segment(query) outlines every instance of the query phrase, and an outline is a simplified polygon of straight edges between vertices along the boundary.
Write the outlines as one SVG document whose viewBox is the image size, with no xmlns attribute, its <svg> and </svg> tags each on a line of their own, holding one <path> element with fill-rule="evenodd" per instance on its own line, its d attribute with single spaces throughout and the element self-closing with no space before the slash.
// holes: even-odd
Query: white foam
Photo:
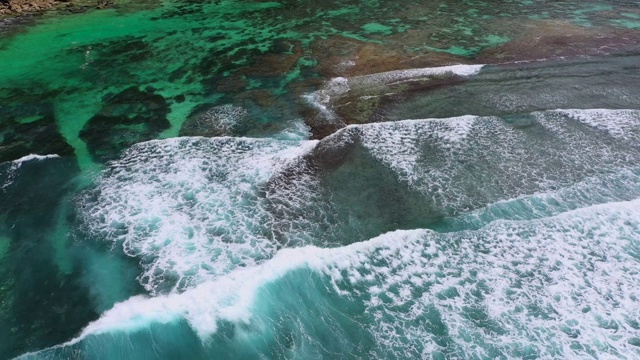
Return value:
<svg viewBox="0 0 640 360">
<path fill-rule="evenodd" d="M 234 128 L 238 126 L 242 120 L 246 118 L 248 114 L 247 110 L 241 107 L 237 107 L 230 104 L 226 104 L 224 105 L 216 106 L 209 109 L 207 111 L 200 115 L 197 121 L 201 126 L 211 128 L 216 130 L 222 134 L 230 134 L 233 132 Z"/>
<path fill-rule="evenodd" d="M 598 109 L 560 109 L 555 111 L 556 113 L 563 114 L 595 128 L 606 131 L 611 136 L 618 138 L 625 138 L 640 128 L 640 110 L 620 110 Z"/>
<path fill-rule="evenodd" d="M 98 180 L 95 189 L 86 193 L 79 201 L 80 215 L 88 232 L 97 238 L 110 241 L 130 256 L 137 257 L 145 270 L 138 280 L 152 294 L 170 291 L 181 291 L 226 272 L 238 266 L 247 266 L 271 257 L 280 245 L 274 236 L 272 227 L 277 221 L 269 211 L 260 191 L 270 178 L 315 146 L 316 141 L 280 141 L 264 139 L 230 138 L 178 138 L 137 144 L 125 152 L 120 160 L 112 162 Z"/>
<path fill-rule="evenodd" d="M 348 79 L 343 77 L 337 77 L 330 80 L 323 89 L 302 96 L 309 104 L 321 112 L 329 120 L 337 120 L 337 116 L 330 108 L 330 104 L 332 97 L 334 97 L 346 94 L 350 89 Z"/>
<path fill-rule="evenodd" d="M 75 343 L 90 334 L 136 329 L 150 322 L 169 322 L 183 317 L 205 341 L 216 330 L 217 321 L 249 322 L 259 289 L 296 269 L 309 268 L 329 280 L 335 291 L 351 301 L 362 302 L 371 318 L 366 324 L 377 342 L 376 354 L 416 355 L 411 351 L 444 350 L 437 342 L 438 335 L 414 320 L 432 311 L 437 311 L 451 339 L 461 351 L 457 356 L 474 357 L 492 348 L 512 357 L 515 344 L 524 344 L 533 347 L 539 356 L 586 356 L 586 351 L 570 346 L 576 341 L 585 346 L 598 347 L 604 354 L 634 357 L 639 354 L 625 343 L 637 333 L 626 320 L 640 317 L 640 279 L 637 275 L 638 254 L 633 252 L 640 240 L 640 200 L 589 207 L 551 218 L 525 222 L 501 221 L 477 231 L 441 234 L 425 230 L 395 231 L 367 241 L 333 249 L 322 249 L 312 246 L 282 250 L 270 260 L 254 267 L 240 269 L 179 294 L 149 298 L 136 297 L 119 304 L 85 329 Z M 467 312 L 471 309 L 484 313 L 488 320 L 476 319 Z M 616 331 L 603 326 L 602 321 L 615 323 Z M 577 330 L 580 337 L 574 339 L 565 328 Z M 291 316 L 296 316 L 296 308 L 291 308 Z M 496 331 L 486 329 L 487 325 L 495 327 Z"/>
<path fill-rule="evenodd" d="M 330 80 L 323 89 L 307 94 L 303 95 L 303 97 L 311 106 L 320 111 L 327 121 L 338 124 L 344 125 L 332 108 L 331 102 L 335 97 L 344 95 L 349 92 L 350 88 L 348 79 L 343 77 L 337 77 Z"/>
<path fill-rule="evenodd" d="M 249 308 L 253 304 L 257 290 L 262 286 L 281 277 L 288 272 L 320 257 L 328 251 L 310 246 L 294 250 L 284 249 L 266 264 L 236 270 L 211 282 L 204 283 L 183 293 L 151 298 L 135 297 L 117 305 L 97 321 L 89 325 L 82 333 L 80 338 L 90 334 L 96 334 L 118 330 L 129 330 L 144 326 L 151 321 L 164 323 L 173 321 L 180 317 L 187 319 L 201 337 L 206 338 L 217 330 L 217 321 L 222 320 L 237 322 L 248 321 L 251 315 Z"/>
<path fill-rule="evenodd" d="M 635 357 L 639 353 L 625 344 L 637 332 L 626 320 L 640 316 L 640 280 L 635 269 L 639 260 L 633 250 L 640 240 L 638 217 L 640 213 L 640 200 L 589 207 L 548 219 L 522 222 L 498 222 L 479 231 L 445 234 L 425 233 L 416 238 L 417 232 L 403 240 L 387 238 L 390 242 L 378 247 L 367 257 L 352 257 L 348 266 L 329 264 L 328 271 L 341 291 L 368 286 L 376 289 L 363 297 L 368 306 L 366 312 L 380 320 L 374 323 L 371 330 L 380 346 L 379 353 L 392 353 L 401 358 L 415 357 L 415 349 L 446 350 L 438 345 L 441 334 L 430 332 L 416 321 L 435 309 L 440 315 L 448 333 L 462 350 L 456 356 L 468 358 L 481 355 L 491 349 L 498 349 L 508 357 L 517 355 L 509 352 L 515 344 L 531 345 L 541 357 L 549 357 L 557 351 L 565 357 L 583 356 L 587 353 L 570 347 L 576 341 L 587 346 L 603 345 L 599 350 L 605 353 Z M 575 340 L 560 331 L 563 326 L 578 330 L 581 336 Z M 612 331 L 602 327 L 599 317 L 615 323 L 618 330 Z M 487 320 L 470 313 L 471 309 L 487 315 Z M 586 306 L 590 306 L 589 312 L 583 312 Z"/>
<path fill-rule="evenodd" d="M 299 119 L 294 121 L 287 127 L 283 130 L 274 136 L 272 138 L 283 140 L 308 140 L 311 136 L 311 128 L 301 120 Z"/>
<path fill-rule="evenodd" d="M 510 199 L 500 200 L 484 207 L 450 219 L 452 223 L 449 227 L 454 229 L 465 228 L 476 228 L 498 219 L 527 220 L 557 215 L 564 212 L 582 207 L 609 202 L 619 202 L 634 199 L 640 196 L 640 168 L 630 167 L 589 177 L 572 185 L 552 191 L 539 192 L 529 195 L 523 195 Z"/>
<path fill-rule="evenodd" d="M 315 146 L 318 142 L 286 142 L 252 139 L 192 139 L 161 140 L 135 146 L 102 177 L 98 184 L 100 206 L 86 208 L 89 218 L 101 219 L 96 229 L 110 236 L 112 241 L 132 244 L 124 249 L 131 255 L 150 258 L 142 263 L 155 282 L 144 282 L 152 294 L 165 280 L 162 275 L 170 272 L 185 280 L 173 293 L 152 298 L 137 297 L 117 305 L 88 327 L 75 342 L 90 334 L 136 329 L 154 321 L 165 323 L 185 319 L 204 340 L 217 331 L 218 321 L 250 322 L 258 290 L 297 269 L 310 269 L 323 278 L 336 293 L 364 305 L 363 312 L 375 319 L 366 324 L 379 345 L 378 354 L 392 353 L 404 358 L 443 350 L 434 334 L 414 319 L 436 310 L 461 357 L 486 356 L 493 347 L 509 357 L 518 357 L 514 349 L 526 343 L 541 357 L 585 356 L 588 352 L 572 347 L 576 341 L 613 356 L 620 354 L 633 358 L 637 351 L 625 345 L 636 331 L 626 320 L 640 317 L 640 280 L 636 270 L 640 255 L 640 200 L 593 206 L 534 221 L 495 221 L 480 230 L 441 234 L 425 230 L 397 231 L 360 243 L 329 250 L 311 246 L 277 250 L 269 233 L 277 221 L 255 194 L 258 187 Z M 449 119 L 430 119 L 351 126 L 338 133 L 354 131 L 371 154 L 430 197 L 434 204 L 454 213 L 525 193 L 557 193 L 556 189 L 583 181 L 588 187 L 594 170 L 607 174 L 619 172 L 624 180 L 638 177 L 623 175 L 638 157 L 637 151 L 601 141 L 602 133 L 575 131 L 575 122 L 554 112 L 535 113 L 530 123 L 514 125 L 497 117 L 464 117 Z M 315 180 L 303 177 L 272 197 L 287 200 L 276 213 L 287 212 L 287 201 L 302 202 L 314 195 L 304 184 Z M 216 234 L 213 238 L 196 228 L 218 223 L 231 233 L 228 241 L 217 241 L 230 234 Z M 213 204 L 192 208 L 181 196 L 193 190 L 197 203 Z M 603 321 L 616 323 L 617 334 L 602 326 Z M 159 230 L 139 231 L 146 226 L 156 226 Z M 577 340 L 569 335 L 576 329 L 579 333 Z M 488 320 L 476 319 L 473 311 Z"/>
<path fill-rule="evenodd" d="M 139 258 L 145 269 L 140 282 L 153 294 L 169 291 L 181 291 L 242 264 L 249 265 L 268 259 L 284 244 L 311 244 L 323 226 L 337 228 L 351 219 L 327 219 L 331 204 L 319 187 L 318 179 L 307 174 L 288 184 L 281 184 L 284 190 L 262 196 L 260 187 L 313 148 L 317 142 L 308 142 L 226 138 L 212 139 L 191 138 L 150 142 L 134 146 L 98 180 L 98 197 L 85 202 L 82 215 L 92 233 L 122 246 L 126 253 Z M 359 140 L 372 156 L 396 173 L 399 180 L 421 192 L 430 211 L 439 216 L 452 216 L 509 198 L 558 190 L 602 172 L 615 172 L 633 164 L 640 156 L 636 150 L 601 141 L 601 134 L 576 132 L 567 117 L 553 111 L 535 113 L 535 120 L 523 127 L 514 126 L 500 118 L 466 116 L 447 119 L 427 119 L 349 126 L 324 141 L 331 141 L 348 132 L 357 132 Z M 539 133 L 541 126 L 548 129 L 550 133 Z M 638 127 L 627 126 L 627 133 Z"/>
<path fill-rule="evenodd" d="M 380 83 L 388 84 L 419 79 L 421 78 L 445 75 L 450 74 L 465 77 L 472 76 L 478 74 L 485 65 L 480 64 L 478 65 L 455 65 L 439 67 L 409 69 L 401 70 L 397 70 L 367 75 L 357 76 L 349 79 L 349 84 L 367 85 L 382 84 Z"/>
<path fill-rule="evenodd" d="M 434 137 L 439 140 L 436 144 L 443 147 L 451 147 L 462 142 L 469 134 L 477 118 L 473 116 L 463 116 L 455 118 L 439 119 L 421 119 L 359 125 L 358 126 L 362 131 L 362 143 L 376 157 L 399 174 L 400 178 L 413 184 L 420 173 L 415 168 L 419 166 L 420 150 L 421 144 L 426 137 Z"/>
<path fill-rule="evenodd" d="M 184 317 L 198 334 L 204 339 L 217 331 L 217 321 L 222 320 L 237 322 L 247 322 L 251 316 L 250 309 L 254 302 L 257 291 L 263 286 L 280 278 L 293 270 L 305 267 L 319 271 L 335 272 L 331 266 L 341 265 L 347 267 L 353 263 L 352 256 L 358 258 L 359 253 L 374 249 L 388 242 L 401 246 L 402 240 L 425 233 L 424 229 L 413 231 L 399 231 L 387 234 L 369 241 L 335 249 L 324 249 L 313 246 L 283 249 L 267 262 L 251 267 L 237 269 L 225 275 L 199 285 L 184 292 L 152 297 L 136 296 L 116 305 L 98 320 L 88 325 L 82 332 L 80 336 L 63 345 L 68 345 L 76 343 L 88 335 L 116 331 L 131 331 L 147 326 L 149 322 L 168 323 Z"/>
<path fill-rule="evenodd" d="M 34 154 L 30 154 L 17 159 L 12 161 L 12 163 L 16 164 L 20 164 L 29 161 L 37 160 L 38 161 L 42 161 L 48 159 L 55 158 L 59 158 L 60 156 L 56 154 L 50 154 L 42 155 Z"/>
</svg>

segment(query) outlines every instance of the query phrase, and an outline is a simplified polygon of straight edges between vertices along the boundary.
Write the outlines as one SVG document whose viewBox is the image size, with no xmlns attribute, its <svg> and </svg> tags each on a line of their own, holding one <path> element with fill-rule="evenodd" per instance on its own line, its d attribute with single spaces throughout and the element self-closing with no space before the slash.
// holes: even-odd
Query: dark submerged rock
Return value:
<svg viewBox="0 0 640 360">
<path fill-rule="evenodd" d="M 87 82 L 102 86 L 105 81 L 113 83 L 117 83 L 116 79 L 122 79 L 121 81 L 125 83 L 135 83 L 139 75 L 138 76 L 132 68 L 154 56 L 154 48 L 144 40 L 144 37 L 126 36 L 114 40 L 97 42 L 89 44 L 84 44 L 72 47 L 67 51 L 71 54 L 83 60 L 81 75 Z M 108 73 L 103 69 L 109 69 Z"/>
<path fill-rule="evenodd" d="M 252 66 L 246 67 L 240 70 L 241 74 L 257 77 L 275 77 L 283 75 L 291 71 L 302 55 L 302 47 L 300 43 L 292 40 L 278 39 L 274 43 L 269 51 L 254 56 L 251 62 Z"/>
<path fill-rule="evenodd" d="M 74 150 L 66 141 L 59 132 L 54 113 L 52 104 L 39 102 L 33 103 L 26 102 L 19 106 L 0 106 L 0 163 L 17 159 L 30 154 L 56 154 L 62 156 L 74 156 Z"/>
<path fill-rule="evenodd" d="M 337 76 L 344 76 L 349 77 L 397 70 L 471 63 L 468 59 L 462 57 L 440 52 L 410 52 L 401 44 L 415 42 L 415 38 L 424 39 L 424 34 L 415 30 L 391 36 L 392 41 L 386 44 L 377 44 L 339 36 L 333 36 L 315 41 L 311 46 L 311 56 L 318 62 L 314 69 L 321 75 L 330 77 Z"/>
<path fill-rule="evenodd" d="M 160 95 L 154 93 L 153 89 L 140 90 L 136 87 L 131 87 L 111 97 L 105 96 L 105 104 L 99 113 L 92 117 L 83 128 L 80 133 L 80 138 L 87 143 L 88 150 L 95 160 L 103 162 L 116 158 L 122 150 L 136 143 L 153 139 L 162 131 L 170 127 L 170 123 L 167 118 L 170 109 L 166 100 Z"/>
</svg>

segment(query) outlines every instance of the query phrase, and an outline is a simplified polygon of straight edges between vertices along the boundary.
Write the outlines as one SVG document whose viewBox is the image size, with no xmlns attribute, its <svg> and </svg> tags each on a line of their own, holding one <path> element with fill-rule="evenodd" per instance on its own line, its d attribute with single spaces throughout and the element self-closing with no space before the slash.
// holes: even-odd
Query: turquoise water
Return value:
<svg viewBox="0 0 640 360">
<path fill-rule="evenodd" d="M 640 52 L 638 48 L 640 7 L 632 1 L 459 1 L 327 1 L 173 1 L 118 2 L 110 9 L 73 13 L 63 9 L 15 22 L 0 20 L 0 316 L 0 358 L 42 359 L 467 358 L 640 358 Z"/>
</svg>

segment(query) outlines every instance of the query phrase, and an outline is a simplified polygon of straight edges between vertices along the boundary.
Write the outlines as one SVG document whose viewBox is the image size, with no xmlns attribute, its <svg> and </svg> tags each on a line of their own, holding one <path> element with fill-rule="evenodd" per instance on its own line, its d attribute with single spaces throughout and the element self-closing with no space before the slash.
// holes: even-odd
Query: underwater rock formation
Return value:
<svg viewBox="0 0 640 360">
<path fill-rule="evenodd" d="M 62 156 L 72 156 L 75 152 L 59 132 L 54 116 L 52 104 L 39 102 L 17 106 L 10 106 L 0 107 L 0 159 L 0 163 L 17 159 L 32 154 L 38 154 L 43 155 L 54 154 Z"/>
<path fill-rule="evenodd" d="M 80 133 L 80 138 L 87 143 L 87 147 L 92 157 L 98 161 L 106 161 L 116 158 L 122 150 L 136 143 L 153 139 L 162 131 L 171 127 L 166 115 L 170 112 L 168 103 L 161 95 L 155 94 L 153 89 L 148 88 L 143 91 L 135 87 L 130 87 L 115 95 L 106 95 L 104 100 L 105 104 L 100 111 L 87 122 Z"/>
</svg>

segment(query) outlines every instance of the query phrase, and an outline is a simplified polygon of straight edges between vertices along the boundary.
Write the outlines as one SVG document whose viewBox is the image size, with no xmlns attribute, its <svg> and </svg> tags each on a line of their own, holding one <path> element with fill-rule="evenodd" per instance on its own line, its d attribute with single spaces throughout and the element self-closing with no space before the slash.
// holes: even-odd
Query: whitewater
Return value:
<svg viewBox="0 0 640 360">
<path fill-rule="evenodd" d="M 136 144 L 106 168 L 95 183 L 75 199 L 84 231 L 137 261 L 144 271 L 136 278 L 147 292 L 114 305 L 69 342 L 19 358 L 56 358 L 82 354 L 96 358 L 133 357 L 141 354 L 165 356 L 188 347 L 196 357 L 394 358 L 611 357 L 633 358 L 640 355 L 639 323 L 640 196 L 640 110 L 560 109 L 506 117 L 470 115 L 445 119 L 422 119 L 349 126 L 320 141 L 243 138 L 177 138 Z M 396 193 L 400 198 L 360 196 L 375 179 L 377 192 Z M 373 203 L 384 212 L 367 211 Z M 343 158 L 330 157 L 338 148 Z M 410 213 L 420 218 L 397 218 Z M 359 179 L 349 168 L 357 168 Z"/>
</svg>

